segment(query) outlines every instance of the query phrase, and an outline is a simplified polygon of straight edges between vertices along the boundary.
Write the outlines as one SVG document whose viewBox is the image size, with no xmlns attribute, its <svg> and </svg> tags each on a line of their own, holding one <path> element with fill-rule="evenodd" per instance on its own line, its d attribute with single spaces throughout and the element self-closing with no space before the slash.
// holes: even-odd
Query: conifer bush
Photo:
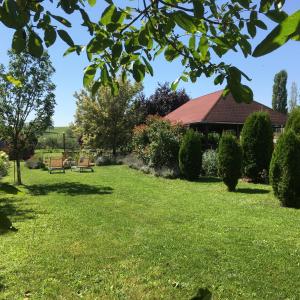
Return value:
<svg viewBox="0 0 300 300">
<path fill-rule="evenodd" d="M 288 207 L 300 208 L 300 139 L 293 130 L 289 130 L 280 136 L 273 154 L 270 166 L 270 181 L 274 191 L 275 196 L 278 198 L 283 206 Z"/>
<path fill-rule="evenodd" d="M 273 131 L 269 113 L 260 111 L 262 112 L 253 112 L 246 120 L 241 133 L 241 144 L 243 152 L 243 174 L 254 182 L 264 182 L 264 174 L 268 172 L 273 150 Z"/>
<path fill-rule="evenodd" d="M 191 129 L 186 132 L 183 138 L 180 148 L 179 153 L 179 167 L 182 174 L 186 179 L 190 180 L 194 180 L 198 178 L 200 174 L 202 165 L 202 141 L 201 134 Z"/>
<path fill-rule="evenodd" d="M 239 178 L 241 177 L 242 157 L 242 150 L 237 138 L 230 133 L 224 133 L 221 138 L 219 143 L 218 152 L 218 169 L 219 175 L 223 181 L 226 185 L 229 191 L 234 191 L 238 182 Z"/>
<path fill-rule="evenodd" d="M 297 107 L 292 110 L 287 121 L 285 128 L 285 130 L 292 129 L 293 129 L 296 134 L 300 134 L 300 107 Z"/>
</svg>

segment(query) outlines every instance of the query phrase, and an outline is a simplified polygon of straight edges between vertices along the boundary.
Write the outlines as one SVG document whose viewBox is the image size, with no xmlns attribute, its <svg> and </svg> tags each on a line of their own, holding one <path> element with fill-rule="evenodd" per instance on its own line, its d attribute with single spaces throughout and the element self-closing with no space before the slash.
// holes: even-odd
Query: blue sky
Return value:
<svg viewBox="0 0 300 300">
<path fill-rule="evenodd" d="M 300 43 L 291 41 L 287 44 L 276 51 L 266 56 L 259 58 L 244 58 L 241 52 L 237 53 L 232 52 L 225 57 L 225 62 L 233 64 L 242 69 L 252 80 L 248 85 L 253 89 L 255 100 L 270 106 L 271 104 L 273 79 L 275 74 L 284 68 L 288 73 L 288 90 L 289 92 L 292 81 L 296 82 L 300 89 L 300 61 L 299 57 Z M 63 58 L 63 54 L 67 47 L 62 41 L 58 40 L 49 50 L 50 55 L 54 66 L 56 70 L 53 80 L 57 86 L 56 93 L 56 98 L 57 104 L 54 117 L 55 126 L 62 126 L 67 125 L 72 122 L 76 107 L 75 100 L 73 96 L 75 91 L 79 91 L 82 87 L 82 76 L 84 67 L 89 64 L 84 54 L 78 57 L 75 53 Z M 181 74 L 182 68 L 179 60 L 171 63 L 165 62 L 162 56 L 156 60 L 153 65 L 155 72 L 153 77 L 147 76 L 144 81 L 144 91 L 147 96 L 151 94 L 157 86 L 157 82 L 173 81 Z M 190 97 L 194 98 L 220 89 L 220 86 L 214 86 L 213 82 L 213 78 L 206 78 L 202 77 L 194 84 L 190 82 L 180 84 L 178 88 L 184 88 Z M 80 26 L 80 17 L 77 15 L 67 17 L 72 22 L 73 26 L 69 32 L 73 38 L 75 43 L 84 44 L 88 42 L 89 36 L 85 29 Z M 0 30 L 2 37 L 0 47 L 0 63 L 7 64 L 7 51 L 10 47 L 12 31 L 0 25 Z M 290 13 L 300 9 L 300 2 L 297 0 L 289 0 L 284 9 Z M 92 19 L 96 20 L 100 17 L 102 10 L 100 0 L 95 7 L 89 9 Z M 260 42 L 267 33 L 267 31 L 260 30 L 258 35 L 253 42 L 253 46 Z M 274 27 L 276 23 L 268 22 L 269 30 Z"/>
</svg>

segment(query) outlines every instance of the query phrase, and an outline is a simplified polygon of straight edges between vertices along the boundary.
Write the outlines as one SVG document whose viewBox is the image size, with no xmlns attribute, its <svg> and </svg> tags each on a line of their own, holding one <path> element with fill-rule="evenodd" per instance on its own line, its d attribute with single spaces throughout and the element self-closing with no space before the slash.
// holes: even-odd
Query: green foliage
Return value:
<svg viewBox="0 0 300 300">
<path fill-rule="evenodd" d="M 84 146 L 88 147 L 112 150 L 115 155 L 119 148 L 128 144 L 131 139 L 132 131 L 133 127 L 139 122 L 138 114 L 135 113 L 135 105 L 136 99 L 143 87 L 138 83 L 133 84 L 129 81 L 123 82 L 119 80 L 120 89 L 118 95 L 113 95 L 110 89 L 106 87 L 102 87 L 93 95 L 91 87 L 85 89 L 74 95 L 77 100 L 77 108 L 75 118 L 75 133 L 82 138 Z"/>
<path fill-rule="evenodd" d="M 278 197 L 282 205 L 288 207 L 300 208 L 300 139 L 293 130 L 288 130 L 283 134 L 281 135 L 277 143 L 273 154 L 271 163 L 270 168 L 270 179 L 274 192 L 275 196 Z"/>
<path fill-rule="evenodd" d="M 0 80 L 0 118 L 1 122 L 0 126 L 1 136 L 9 146 L 10 150 L 10 154 L 17 162 L 17 177 L 18 184 L 21 184 L 20 160 L 30 154 L 31 155 L 37 142 L 37 138 L 49 128 L 52 124 L 52 117 L 54 113 L 55 101 L 55 94 L 54 96 L 55 85 L 52 83 L 51 78 L 55 71 L 50 60 L 49 54 L 45 53 L 37 58 L 31 56 L 27 48 L 20 55 L 13 51 L 9 51 L 9 62 L 8 71 L 10 75 L 21 83 L 18 86 L 2 78 Z"/>
<path fill-rule="evenodd" d="M 12 46 L 14 50 L 20 52 L 24 50 L 27 46 L 33 56 L 40 57 L 45 47 L 51 47 L 59 37 L 68 46 L 65 55 L 75 52 L 79 55 L 82 51 L 86 51 L 90 64 L 85 70 L 84 83 L 86 87 L 94 80 L 93 89 L 94 93 L 100 86 L 110 86 L 114 95 L 118 92 L 119 83 L 116 79 L 118 74 L 122 74 L 124 79 L 127 75 L 132 76 L 137 82 L 141 82 L 147 74 L 153 76 L 152 63 L 156 57 L 163 54 L 166 60 L 170 62 L 179 58 L 184 70 L 177 80 L 171 85 L 175 89 L 181 80 L 195 82 L 199 76 L 212 76 L 216 74 L 215 84 L 222 84 L 225 79 L 227 83 L 226 93 L 231 91 L 235 98 L 247 102 L 252 101 L 253 93 L 249 87 L 241 83 L 242 77 L 249 79 L 243 72 L 236 68 L 223 62 L 219 62 L 215 57 L 222 59 L 224 55 L 230 51 L 241 51 L 246 58 L 252 54 L 252 40 L 256 37 L 258 29 L 266 30 L 268 26 L 264 23 L 265 17 L 280 23 L 255 50 L 254 55 L 259 56 L 272 51 L 282 45 L 290 39 L 299 39 L 298 26 L 300 15 L 299 11 L 289 16 L 284 10 L 285 0 L 261 0 L 259 6 L 256 0 L 226 0 L 221 6 L 216 0 L 208 1 L 181 0 L 177 1 L 161 0 L 154 1 L 148 0 L 143 1 L 142 6 L 132 1 L 127 6 L 120 2 L 111 0 L 105 2 L 101 16 L 100 21 L 95 22 L 89 17 L 85 1 L 79 0 L 60 0 L 59 5 L 51 0 L 49 5 L 46 0 L 42 0 L 37 3 L 31 1 L 3 0 L 0 9 L 0 21 L 7 27 L 13 29 Z M 76 44 L 67 31 L 72 25 L 68 18 L 74 13 L 78 13 L 82 19 L 82 26 L 89 31 L 91 38 L 87 45 Z M 87 0 L 91 6 L 95 6 L 96 0 Z M 61 14 L 56 16 L 53 12 Z"/>
<path fill-rule="evenodd" d="M 221 138 L 218 149 L 218 169 L 219 175 L 223 181 L 226 185 L 229 191 L 234 191 L 238 182 L 239 178 L 241 177 L 242 157 L 242 150 L 240 146 L 236 137 L 229 133 L 224 133 Z"/>
<path fill-rule="evenodd" d="M 262 182 L 265 173 L 268 172 L 273 149 L 273 131 L 271 121 L 268 113 L 264 112 L 254 112 L 247 118 L 243 127 L 241 134 L 241 144 L 243 151 L 243 171 L 244 175 L 250 179 L 255 182 Z"/>
<path fill-rule="evenodd" d="M 292 129 L 296 134 L 300 134 L 300 107 L 296 107 L 298 108 L 294 108 L 289 115 L 285 128 L 285 130 Z"/>
<path fill-rule="evenodd" d="M 0 152 L 0 178 L 7 176 L 10 164 L 9 163 L 9 158 L 7 154 L 5 152 L 1 151 Z"/>
<path fill-rule="evenodd" d="M 274 110 L 282 113 L 287 113 L 287 87 L 286 89 L 287 81 L 287 71 L 283 70 L 281 71 L 275 75 L 274 80 L 273 91 L 272 102 L 272 106 Z"/>
<path fill-rule="evenodd" d="M 211 150 L 207 150 L 203 153 L 202 160 L 202 169 L 204 173 L 205 176 L 210 176 L 214 177 L 218 176 L 218 155 L 216 150 L 213 150 L 209 149 Z"/>
<path fill-rule="evenodd" d="M 156 117 L 149 117 L 146 122 L 146 125 L 142 125 L 135 127 L 133 135 L 133 146 L 134 152 L 136 152 L 138 156 L 144 163 L 146 165 L 155 169 L 159 169 L 165 167 L 174 168 L 178 168 L 178 154 L 182 137 L 185 130 L 183 126 L 177 125 L 172 125 L 169 121 Z"/>
<path fill-rule="evenodd" d="M 202 166 L 202 142 L 201 135 L 197 132 L 190 128 L 185 134 L 181 143 L 179 153 L 179 166 L 180 170 L 184 177 L 190 180 L 194 180 L 198 178 L 200 174 Z"/>
<path fill-rule="evenodd" d="M 30 169 L 39 169 L 44 167 L 43 158 L 41 155 L 36 154 L 34 155 L 27 160 L 26 161 L 24 165 L 26 165 L 24 166 Z"/>
</svg>

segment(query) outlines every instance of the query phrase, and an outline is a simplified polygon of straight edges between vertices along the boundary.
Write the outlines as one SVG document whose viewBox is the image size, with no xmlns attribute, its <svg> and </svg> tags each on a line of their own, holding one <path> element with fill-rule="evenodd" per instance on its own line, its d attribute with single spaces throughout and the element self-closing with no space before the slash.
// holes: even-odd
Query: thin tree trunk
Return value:
<svg viewBox="0 0 300 300">
<path fill-rule="evenodd" d="M 18 153 L 16 159 L 17 175 L 17 185 L 22 185 L 21 173 L 21 169 L 19 156 Z"/>
</svg>

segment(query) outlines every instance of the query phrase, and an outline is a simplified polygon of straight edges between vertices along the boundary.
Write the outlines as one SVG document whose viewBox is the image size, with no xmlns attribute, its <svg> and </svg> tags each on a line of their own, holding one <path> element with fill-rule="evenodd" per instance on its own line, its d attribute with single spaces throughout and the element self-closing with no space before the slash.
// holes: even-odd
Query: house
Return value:
<svg viewBox="0 0 300 300">
<path fill-rule="evenodd" d="M 238 137 L 247 117 L 252 113 L 256 111 L 265 111 L 269 113 L 274 131 L 282 129 L 285 125 L 287 118 L 285 114 L 277 112 L 270 108 L 262 104 L 255 101 L 249 104 L 236 102 L 231 94 L 229 94 L 225 97 L 222 96 L 223 90 L 221 90 L 189 101 L 167 115 L 164 117 L 174 123 L 181 123 L 187 126 L 198 130 L 206 134 L 209 132 L 216 132 L 221 133 L 225 130 L 235 131 Z"/>
</svg>

